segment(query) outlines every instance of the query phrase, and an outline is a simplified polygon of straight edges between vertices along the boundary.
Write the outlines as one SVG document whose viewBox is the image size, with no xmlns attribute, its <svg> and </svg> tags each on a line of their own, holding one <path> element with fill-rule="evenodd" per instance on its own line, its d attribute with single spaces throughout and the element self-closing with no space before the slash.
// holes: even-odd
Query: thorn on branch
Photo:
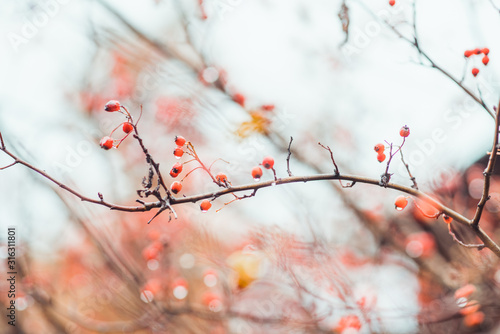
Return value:
<svg viewBox="0 0 500 334">
<path fill-rule="evenodd" d="M 105 201 L 103 200 L 103 196 L 102 193 L 98 192 L 98 196 L 101 202 Z"/>
</svg>

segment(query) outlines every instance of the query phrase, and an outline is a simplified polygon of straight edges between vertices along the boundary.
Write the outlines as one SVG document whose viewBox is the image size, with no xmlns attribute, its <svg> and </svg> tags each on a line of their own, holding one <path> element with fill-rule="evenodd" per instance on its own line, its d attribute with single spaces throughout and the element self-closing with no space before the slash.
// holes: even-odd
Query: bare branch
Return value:
<svg viewBox="0 0 500 334">
<path fill-rule="evenodd" d="M 483 173 L 484 177 L 484 183 L 482 195 L 477 207 L 474 217 L 470 223 L 474 226 L 478 226 L 485 205 L 487 201 L 490 197 L 489 195 L 490 183 L 491 176 L 494 170 L 498 149 L 498 141 L 500 121 L 500 102 L 496 112 L 494 133 L 492 149 L 487 166 Z"/>
</svg>

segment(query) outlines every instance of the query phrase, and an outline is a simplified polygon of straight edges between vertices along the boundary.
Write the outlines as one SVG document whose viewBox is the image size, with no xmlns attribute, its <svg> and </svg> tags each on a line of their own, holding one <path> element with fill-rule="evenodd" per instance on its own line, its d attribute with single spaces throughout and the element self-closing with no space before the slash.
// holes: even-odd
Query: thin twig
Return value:
<svg viewBox="0 0 500 334">
<path fill-rule="evenodd" d="M 0 170 L 3 170 L 13 166 L 17 164 L 19 161 L 15 160 L 17 161 L 15 161 L 12 163 L 6 166 L 0 168 Z"/>
<path fill-rule="evenodd" d="M 455 241 L 462 246 L 468 248 L 476 248 L 479 250 L 481 250 L 485 248 L 485 244 L 466 244 L 457 238 L 455 233 L 453 232 L 451 227 L 451 223 L 449 224 L 447 224 L 449 233 L 452 237 L 454 241 Z"/>
<path fill-rule="evenodd" d="M 410 171 L 409 166 L 405 161 L 404 159 L 403 152 L 404 151 L 400 150 L 401 160 L 404 165 L 413 184 L 412 187 L 418 190 L 418 185 L 415 178 Z"/>
<path fill-rule="evenodd" d="M 498 150 L 498 141 L 500 121 L 500 102 L 496 112 L 494 135 L 493 139 L 493 143 L 491 152 L 487 166 L 483 173 L 484 177 L 484 183 L 482 195 L 477 207 L 474 217 L 470 223 L 474 226 L 478 226 L 484 207 L 486 203 L 489 198 L 490 182 L 491 176 L 494 170 L 497 154 L 495 154 Z"/>
<path fill-rule="evenodd" d="M 290 158 L 292 153 L 291 150 L 291 146 L 293 141 L 293 137 L 290 137 L 290 141 L 288 147 L 288 155 L 286 159 L 287 163 L 287 172 L 290 177 L 292 176 L 292 173 L 290 169 Z"/>
<path fill-rule="evenodd" d="M 338 167 L 334 159 L 332 150 L 331 150 L 329 146 L 322 145 L 319 141 L 318 144 L 319 145 L 326 150 L 328 150 L 330 154 L 331 159 L 334 166 L 334 172 L 336 175 L 340 175 Z"/>
</svg>

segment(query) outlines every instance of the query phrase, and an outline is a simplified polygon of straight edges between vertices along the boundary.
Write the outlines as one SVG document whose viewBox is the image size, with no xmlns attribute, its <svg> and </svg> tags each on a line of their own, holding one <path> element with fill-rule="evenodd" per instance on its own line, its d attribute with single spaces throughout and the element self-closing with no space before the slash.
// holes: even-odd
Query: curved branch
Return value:
<svg viewBox="0 0 500 334">
<path fill-rule="evenodd" d="M 291 183 L 308 182 L 324 180 L 342 180 L 373 185 L 380 186 L 380 180 L 366 177 L 344 174 L 321 174 L 306 176 L 295 176 L 275 179 L 252 184 L 238 186 L 226 188 L 213 192 L 209 193 L 178 198 L 168 196 L 164 199 L 160 201 L 146 203 L 142 202 L 142 206 L 122 206 L 106 202 L 102 199 L 96 200 L 82 195 L 75 190 L 58 181 L 43 171 L 24 161 L 6 149 L 3 144 L 0 149 L 19 163 L 36 172 L 70 193 L 84 201 L 108 207 L 109 209 L 130 212 L 140 212 L 149 211 L 155 208 L 161 208 L 167 200 L 170 206 L 172 206 L 184 203 L 193 202 L 211 198 L 214 199 L 232 193 L 247 191 L 257 191 L 258 189 Z M 392 183 L 385 183 L 384 187 L 400 191 L 424 200 L 433 206 L 441 212 L 451 217 L 456 221 L 471 228 L 478 237 L 482 240 L 486 247 L 493 251 L 500 259 L 500 247 L 476 224 L 472 221 L 441 203 L 427 194 L 413 188 Z"/>
</svg>

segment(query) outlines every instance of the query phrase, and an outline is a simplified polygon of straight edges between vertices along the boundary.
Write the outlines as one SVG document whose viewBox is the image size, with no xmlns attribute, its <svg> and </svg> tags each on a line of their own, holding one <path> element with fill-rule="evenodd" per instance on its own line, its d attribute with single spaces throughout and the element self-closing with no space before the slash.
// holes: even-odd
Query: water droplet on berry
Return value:
<svg viewBox="0 0 500 334">
<path fill-rule="evenodd" d="M 259 180 L 260 182 L 260 177 L 256 177 L 255 179 L 254 177 L 254 181 L 258 182 Z"/>
<path fill-rule="evenodd" d="M 396 207 L 397 212 L 398 211 L 402 211 L 404 209 L 401 207 Z"/>
</svg>

